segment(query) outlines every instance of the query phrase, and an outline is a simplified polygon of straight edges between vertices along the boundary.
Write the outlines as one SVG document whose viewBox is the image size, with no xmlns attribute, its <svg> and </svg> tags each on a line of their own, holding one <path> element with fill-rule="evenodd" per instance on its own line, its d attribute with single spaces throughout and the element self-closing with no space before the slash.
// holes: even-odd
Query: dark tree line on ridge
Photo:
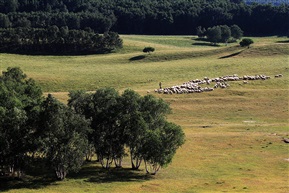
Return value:
<svg viewBox="0 0 289 193">
<path fill-rule="evenodd" d="M 88 93 L 81 91 L 70 92 L 68 106 L 60 102 L 51 95 L 44 97 L 40 87 L 32 79 L 28 79 L 20 68 L 8 68 L 0 78 L 0 176 L 23 176 L 27 166 L 37 164 L 36 160 L 43 159 L 55 173 L 57 179 L 63 180 L 70 171 L 78 172 L 86 159 L 90 161 L 94 153 L 102 166 L 107 169 L 115 165 L 115 167 L 122 167 L 122 161 L 125 156 L 130 155 L 132 169 L 138 169 L 143 162 L 147 173 L 156 174 L 160 168 L 170 164 L 177 150 L 184 142 L 184 134 L 180 126 L 166 120 L 166 116 L 170 111 L 170 107 L 166 102 L 151 95 L 141 96 L 133 90 L 127 89 L 120 95 L 114 88 L 105 88 L 99 89 L 94 93 Z"/>
<path fill-rule="evenodd" d="M 98 33 L 103 33 L 111 30 L 119 33 L 140 34 L 195 34 L 197 26 L 202 26 L 206 28 L 219 25 L 231 25 L 235 24 L 245 31 L 247 35 L 286 35 L 289 29 L 289 4 L 281 4 L 277 6 L 269 4 L 246 4 L 241 0 L 160 0 L 59 0 L 0 0 L 0 27 L 4 28 L 11 27 L 22 27 L 45 28 L 49 26 L 55 25 L 59 27 L 68 26 L 69 29 L 84 29 L 88 27 Z"/>
<path fill-rule="evenodd" d="M 122 40 L 117 33 L 113 32 L 108 32 L 102 35 L 97 34 L 90 30 L 69 30 L 68 27 L 62 27 L 59 29 L 56 25 L 46 28 L 48 29 L 40 28 L 28 28 L 24 27 L 18 28 L 9 28 L 0 30 L 0 52 L 12 53 L 29 54 L 52 54 L 57 55 L 72 54 L 74 55 L 81 54 L 107 53 L 114 50 L 122 48 Z"/>
</svg>

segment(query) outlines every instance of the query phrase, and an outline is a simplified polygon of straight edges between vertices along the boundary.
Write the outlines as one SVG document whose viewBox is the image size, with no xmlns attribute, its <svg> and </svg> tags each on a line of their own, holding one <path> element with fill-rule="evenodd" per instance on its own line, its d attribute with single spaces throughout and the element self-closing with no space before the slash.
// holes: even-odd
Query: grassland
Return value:
<svg viewBox="0 0 289 193">
<path fill-rule="evenodd" d="M 51 92 L 62 101 L 66 103 L 68 91 L 78 89 L 92 91 L 105 86 L 114 87 L 121 91 L 127 88 L 133 89 L 144 95 L 148 92 L 162 98 L 171 104 L 173 113 L 168 116 L 169 120 L 182 126 L 186 134 L 186 142 L 177 152 L 171 165 L 163 169 L 155 176 L 147 176 L 143 170 L 134 173 L 128 169 L 129 165 L 128 159 L 124 164 L 125 168 L 121 170 L 115 169 L 104 171 L 94 162 L 87 164 L 80 173 L 70 175 L 67 180 L 61 182 L 47 181 L 34 176 L 22 181 L 9 181 L 0 184 L 0 188 L 5 192 L 155 192 L 269 192 L 286 193 L 289 188 L 288 174 L 289 158 L 288 144 L 282 143 L 282 137 L 288 137 L 289 124 L 288 120 L 289 50 L 288 38 L 276 37 L 253 38 L 255 44 L 249 49 L 243 49 L 234 44 L 227 46 L 213 47 L 188 36 L 149 36 L 123 35 L 124 49 L 116 53 L 105 55 L 73 56 L 35 56 L 0 54 L 0 70 L 4 70 L 10 66 L 20 66 L 28 76 L 35 79 L 41 86 L 46 93 Z M 250 81 L 247 85 L 240 82 L 232 82 L 229 88 L 216 90 L 208 93 L 177 95 L 160 95 L 153 92 L 161 80 L 164 87 L 180 84 L 191 79 L 201 79 L 205 76 L 210 77 L 217 77 L 231 74 L 246 75 L 265 74 L 273 77 L 265 81 Z M 155 47 L 156 51 L 149 55 L 143 54 L 142 49 L 146 46 Z M 274 78 L 274 74 L 283 74 L 283 78 Z"/>
</svg>

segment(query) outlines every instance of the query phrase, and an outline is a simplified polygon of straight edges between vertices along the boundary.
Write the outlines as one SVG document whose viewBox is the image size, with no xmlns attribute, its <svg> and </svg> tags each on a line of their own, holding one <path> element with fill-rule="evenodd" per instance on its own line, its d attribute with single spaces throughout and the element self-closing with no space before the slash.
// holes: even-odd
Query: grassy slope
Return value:
<svg viewBox="0 0 289 193">
<path fill-rule="evenodd" d="M 41 56 L 28 56 L 0 54 L 0 70 L 4 70 L 9 66 L 20 66 L 31 77 L 37 80 L 46 92 L 53 92 L 57 91 L 56 96 L 65 102 L 68 90 L 76 89 L 93 90 L 105 86 L 112 86 L 120 90 L 131 88 L 142 94 L 151 93 L 168 101 L 174 112 L 167 118 L 183 127 L 186 134 L 186 143 L 178 151 L 171 165 L 164 169 L 156 176 L 146 176 L 143 170 L 135 173 L 128 170 L 113 170 L 106 172 L 98 168 L 97 164 L 93 163 L 88 165 L 77 175 L 72 175 L 66 181 L 46 183 L 40 180 L 19 183 L 17 187 L 12 183 L 4 189 L 10 192 L 286 192 L 288 188 L 288 158 L 288 145 L 281 141 L 282 137 L 288 137 L 288 126 L 289 44 L 282 43 L 286 38 L 269 37 L 265 38 L 254 38 L 255 44 L 249 49 L 241 49 L 235 45 L 216 47 L 207 46 L 186 36 L 133 36 L 123 35 L 125 47 L 120 53 L 105 55 L 67 57 Z M 272 76 L 280 73 L 284 74 L 283 78 L 251 82 L 245 85 L 234 81 L 229 88 L 207 93 L 183 95 L 158 95 L 151 91 L 158 87 L 158 82 L 162 81 L 164 87 L 178 84 L 196 78 L 200 79 L 205 76 L 214 77 L 233 74 L 244 75 L 266 74 Z M 144 57 L 141 51 L 145 46 L 152 46 L 156 48 L 155 53 Z M 140 60 L 129 60 L 137 56 L 142 56 Z M 127 160 L 124 165 L 128 168 L 129 164 Z"/>
</svg>

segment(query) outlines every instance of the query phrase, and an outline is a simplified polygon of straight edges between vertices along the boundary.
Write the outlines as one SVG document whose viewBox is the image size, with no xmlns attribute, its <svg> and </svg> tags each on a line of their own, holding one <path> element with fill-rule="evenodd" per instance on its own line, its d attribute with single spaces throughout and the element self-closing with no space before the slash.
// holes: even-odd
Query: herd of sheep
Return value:
<svg viewBox="0 0 289 193">
<path fill-rule="evenodd" d="M 161 82 L 160 84 L 160 88 L 155 90 L 156 93 L 171 94 L 195 93 L 207 92 L 212 91 L 217 88 L 226 88 L 230 86 L 228 83 L 230 81 L 243 81 L 244 84 L 247 84 L 249 80 L 265 80 L 270 79 L 270 76 L 262 75 L 255 75 L 253 76 L 245 75 L 242 77 L 240 77 L 236 74 L 232 75 L 229 75 L 211 79 L 207 77 L 205 77 L 201 80 L 197 79 L 191 80 L 180 85 L 176 85 L 171 87 L 163 88 L 161 86 Z M 275 75 L 275 78 L 279 78 L 283 76 L 282 74 L 277 74 L 279 75 Z M 209 86 L 213 84 L 214 86 L 212 87 Z M 207 85 L 205 86 L 201 87 L 203 86 L 201 85 Z"/>
</svg>

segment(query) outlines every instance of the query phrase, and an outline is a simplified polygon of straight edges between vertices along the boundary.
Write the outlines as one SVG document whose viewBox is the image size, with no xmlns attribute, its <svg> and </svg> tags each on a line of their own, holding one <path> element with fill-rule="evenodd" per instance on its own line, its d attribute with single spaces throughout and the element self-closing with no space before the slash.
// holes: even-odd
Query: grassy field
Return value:
<svg viewBox="0 0 289 193">
<path fill-rule="evenodd" d="M 127 88 L 133 89 L 144 95 L 148 93 L 161 97 L 171 104 L 173 112 L 168 116 L 169 120 L 182 126 L 186 135 L 186 142 L 177 152 L 171 165 L 163 169 L 155 176 L 147 176 L 142 168 L 136 172 L 129 170 L 129 160 L 124 161 L 124 169 L 102 170 L 98 164 L 94 162 L 85 165 L 79 173 L 69 175 L 67 179 L 61 182 L 52 181 L 35 176 L 30 176 L 21 181 L 7 181 L 0 183 L 0 188 L 5 192 L 46 192 L 50 193 L 63 192 L 191 192 L 255 192 L 282 193 L 288 192 L 289 186 L 289 157 L 288 144 L 283 142 L 282 138 L 289 138 L 289 113 L 288 109 L 289 73 L 289 45 L 288 38 L 276 37 L 264 37 L 252 38 L 255 42 L 250 49 L 241 48 L 235 44 L 225 46 L 213 47 L 203 42 L 189 36 L 150 36 L 122 35 L 124 42 L 124 48 L 119 52 L 106 55 L 72 56 L 35 56 L 0 54 L 0 70 L 4 71 L 8 67 L 19 66 L 30 77 L 36 80 L 46 93 L 52 93 L 62 101 L 66 103 L 68 91 L 78 89 L 93 91 L 101 87 L 109 86 L 114 87 L 120 91 Z M 223 89 L 217 89 L 212 92 L 196 94 L 170 95 L 155 94 L 153 91 L 161 80 L 164 88 L 175 85 L 194 79 L 201 79 L 206 76 L 210 78 L 233 74 L 244 75 L 266 74 L 272 78 L 264 81 L 249 81 L 248 85 L 241 82 L 232 82 L 230 87 Z M 152 46 L 157 50 L 150 55 L 142 53 L 144 46 Z M 274 78 L 274 74 L 283 74 L 283 78 Z"/>
</svg>

